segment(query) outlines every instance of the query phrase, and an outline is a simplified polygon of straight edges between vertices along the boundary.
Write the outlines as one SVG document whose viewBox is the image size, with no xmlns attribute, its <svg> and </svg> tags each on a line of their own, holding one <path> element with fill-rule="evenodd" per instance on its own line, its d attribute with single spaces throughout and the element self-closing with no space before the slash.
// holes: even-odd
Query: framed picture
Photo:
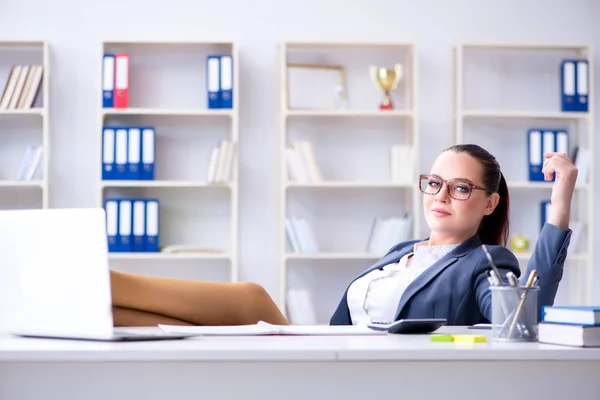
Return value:
<svg viewBox="0 0 600 400">
<path fill-rule="evenodd" d="M 344 66 L 332 65 L 326 65 L 295 63 L 287 63 L 287 105 L 288 109 L 332 109 L 345 108 L 347 101 L 346 72 Z"/>
</svg>

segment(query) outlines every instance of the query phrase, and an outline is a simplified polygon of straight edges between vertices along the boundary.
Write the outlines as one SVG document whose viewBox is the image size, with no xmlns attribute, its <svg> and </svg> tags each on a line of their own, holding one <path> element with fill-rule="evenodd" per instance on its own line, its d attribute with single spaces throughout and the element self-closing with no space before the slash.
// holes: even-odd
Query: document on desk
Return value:
<svg viewBox="0 0 600 400">
<path fill-rule="evenodd" d="M 194 334 L 201 336 L 245 336 L 268 335 L 302 335 L 309 336 L 338 335 L 377 335 L 388 334 L 384 331 L 375 331 L 363 325 L 338 325 L 334 326 L 324 325 L 274 325 L 260 320 L 257 324 L 249 325 L 215 326 L 196 326 L 158 325 L 161 330 L 171 333 Z"/>
</svg>

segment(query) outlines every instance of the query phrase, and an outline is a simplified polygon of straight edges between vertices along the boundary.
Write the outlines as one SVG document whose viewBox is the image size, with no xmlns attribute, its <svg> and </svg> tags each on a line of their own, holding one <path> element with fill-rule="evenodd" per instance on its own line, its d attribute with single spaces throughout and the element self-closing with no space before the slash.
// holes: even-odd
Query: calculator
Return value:
<svg viewBox="0 0 600 400">
<path fill-rule="evenodd" d="M 446 324 L 447 320 L 443 318 L 435 318 L 433 319 L 401 319 L 391 323 L 378 323 L 376 322 L 368 324 L 368 327 L 374 330 L 383 331 L 394 334 L 425 334 L 433 332 L 440 328 L 442 326 Z"/>
</svg>

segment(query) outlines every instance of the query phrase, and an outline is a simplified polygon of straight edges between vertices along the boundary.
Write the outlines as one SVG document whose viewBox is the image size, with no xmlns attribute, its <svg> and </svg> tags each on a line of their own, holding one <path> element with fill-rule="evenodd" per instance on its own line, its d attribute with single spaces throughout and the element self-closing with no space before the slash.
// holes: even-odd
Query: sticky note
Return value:
<svg viewBox="0 0 600 400">
<path fill-rule="evenodd" d="M 452 335 L 455 343 L 475 343 L 486 342 L 486 336 L 482 335 L 466 335 L 454 334 L 456 335 Z"/>
<path fill-rule="evenodd" d="M 431 342 L 452 342 L 454 339 L 452 335 L 448 334 L 434 334 L 430 335 Z"/>
</svg>

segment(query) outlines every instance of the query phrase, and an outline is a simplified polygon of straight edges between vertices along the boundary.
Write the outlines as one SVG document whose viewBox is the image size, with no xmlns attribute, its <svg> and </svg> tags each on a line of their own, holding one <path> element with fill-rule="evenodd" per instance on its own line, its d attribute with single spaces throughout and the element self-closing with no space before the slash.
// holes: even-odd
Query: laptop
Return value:
<svg viewBox="0 0 600 400">
<path fill-rule="evenodd" d="M 113 322 L 105 212 L 102 208 L 71 209 L 0 210 L 0 330 L 13 335 L 28 337 L 108 341 L 125 341 L 182 339 L 193 335 L 162 332 L 136 332 L 134 328 L 113 328 Z"/>
</svg>

